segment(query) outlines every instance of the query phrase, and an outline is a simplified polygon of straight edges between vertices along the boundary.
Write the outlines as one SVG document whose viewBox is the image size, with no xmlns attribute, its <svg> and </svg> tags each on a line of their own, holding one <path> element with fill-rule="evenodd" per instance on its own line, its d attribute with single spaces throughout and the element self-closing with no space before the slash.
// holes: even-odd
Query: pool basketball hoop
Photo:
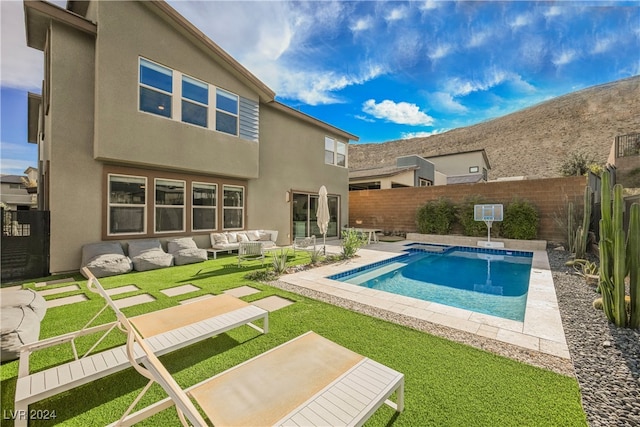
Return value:
<svg viewBox="0 0 640 427">
<path fill-rule="evenodd" d="M 503 221 L 503 204 L 483 204 L 481 205 L 474 205 L 474 221 L 483 221 L 487 225 L 488 233 L 488 238 L 487 242 L 478 242 L 479 245 L 486 247 L 504 247 L 503 242 L 494 242 L 492 245 L 490 238 L 492 223 L 495 221 Z"/>
</svg>

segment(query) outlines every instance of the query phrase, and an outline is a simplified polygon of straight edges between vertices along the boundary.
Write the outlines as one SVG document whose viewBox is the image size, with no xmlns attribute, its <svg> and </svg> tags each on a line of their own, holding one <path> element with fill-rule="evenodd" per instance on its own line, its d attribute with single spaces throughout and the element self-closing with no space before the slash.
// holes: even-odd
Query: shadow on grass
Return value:
<svg viewBox="0 0 640 427">
<path fill-rule="evenodd" d="M 122 414 L 146 384 L 149 381 L 130 367 L 122 371 L 105 377 L 36 403 L 29 406 L 29 412 L 49 411 L 56 407 L 56 418 L 49 420 L 39 420 L 37 426 L 57 425 L 90 411 L 98 410 L 104 403 L 120 400 L 118 408 L 122 412 L 97 415 L 102 419 L 110 419 L 115 422 Z M 211 358 L 222 354 L 262 335 L 258 334 L 240 342 L 226 334 L 221 334 L 180 350 L 161 356 L 162 363 L 173 376 Z M 2 382 L 3 394 L 10 391 L 11 397 L 15 395 L 16 377 Z M 147 394 L 155 398 L 151 402 L 146 396 L 143 400 L 145 406 L 166 397 L 165 393 L 156 387 L 155 392 Z M 206 376 L 214 375 L 213 371 Z M 181 384 L 185 387 L 192 384 Z"/>
</svg>

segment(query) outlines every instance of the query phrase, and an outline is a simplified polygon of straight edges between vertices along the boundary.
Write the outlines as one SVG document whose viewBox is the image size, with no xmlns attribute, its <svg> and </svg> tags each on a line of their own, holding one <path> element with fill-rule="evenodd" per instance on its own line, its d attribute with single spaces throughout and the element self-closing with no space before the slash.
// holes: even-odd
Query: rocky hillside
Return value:
<svg viewBox="0 0 640 427">
<path fill-rule="evenodd" d="M 599 163 L 605 163 L 616 136 L 640 132 L 640 76 L 629 78 L 589 88 L 553 99 L 523 110 L 492 120 L 471 126 L 428 137 L 394 141 L 377 144 L 351 144 L 349 148 L 349 165 L 352 170 L 395 164 L 396 156 L 416 154 L 424 157 L 485 148 L 492 168 L 488 175 L 490 179 L 513 176 L 544 177 L 557 177 L 560 164 L 572 153 L 583 151 Z"/>
</svg>

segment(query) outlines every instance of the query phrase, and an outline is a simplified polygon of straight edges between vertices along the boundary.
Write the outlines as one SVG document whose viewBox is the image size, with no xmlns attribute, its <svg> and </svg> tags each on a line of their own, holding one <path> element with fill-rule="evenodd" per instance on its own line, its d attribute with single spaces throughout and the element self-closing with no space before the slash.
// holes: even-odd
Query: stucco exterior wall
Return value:
<svg viewBox="0 0 640 427">
<path fill-rule="evenodd" d="M 428 160 L 436 166 L 436 170 L 448 176 L 461 175 L 469 174 L 469 167 L 475 166 L 479 166 L 479 171 L 481 174 L 483 168 L 487 168 L 482 155 L 480 152 L 471 152 L 467 153 L 462 153 L 430 158 Z"/>
<path fill-rule="evenodd" d="M 336 137 L 320 127 L 314 127 L 268 105 L 261 105 L 260 116 L 260 180 L 249 180 L 248 186 L 251 202 L 248 208 L 247 219 L 248 228 L 273 228 L 279 231 L 278 244 L 289 244 L 292 236 L 292 217 L 291 196 L 287 202 L 287 191 L 313 193 L 317 194 L 321 185 L 325 185 L 329 195 L 340 195 L 340 227 L 348 222 L 348 168 L 324 164 L 324 136 Z"/>
<path fill-rule="evenodd" d="M 51 58 L 51 83 L 50 110 L 45 138 L 50 148 L 50 188 L 49 201 L 51 234 L 50 238 L 51 272 L 78 270 L 80 263 L 81 247 L 84 243 L 100 241 L 101 219 L 101 185 L 102 167 L 92 159 L 93 136 L 94 84 L 94 41 L 92 37 L 54 22 L 51 33 L 51 48 L 55 53 Z"/>
<path fill-rule="evenodd" d="M 230 72 L 214 61 L 212 55 L 185 36 L 179 33 L 149 7 L 139 2 L 96 2 L 98 9 L 98 28 L 96 66 L 96 95 L 100 101 L 96 106 L 94 155 L 96 159 L 134 165 L 223 175 L 244 178 L 256 178 L 258 174 L 258 158 L 259 148 L 257 143 L 213 130 L 191 125 L 138 110 L 139 83 L 139 56 L 257 102 L 258 95 L 245 86 Z M 176 85 L 181 84 L 174 74 L 174 105 L 181 100 L 176 99 Z M 210 91 L 210 99 L 215 99 L 215 89 Z M 216 107 L 210 102 L 209 110 Z M 178 113 L 174 107 L 174 116 Z"/>
</svg>

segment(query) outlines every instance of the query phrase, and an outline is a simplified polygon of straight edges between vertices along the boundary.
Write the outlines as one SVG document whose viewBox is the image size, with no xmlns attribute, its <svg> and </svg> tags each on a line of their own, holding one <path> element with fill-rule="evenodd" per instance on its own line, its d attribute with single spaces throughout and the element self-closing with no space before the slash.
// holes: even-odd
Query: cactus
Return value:
<svg viewBox="0 0 640 427">
<path fill-rule="evenodd" d="M 569 252 L 574 253 L 575 251 L 575 240 L 576 234 L 574 230 L 574 204 L 571 202 L 568 203 L 567 226 L 567 231 L 568 243 L 567 241 Z"/>
<path fill-rule="evenodd" d="M 638 329 L 640 326 L 640 204 L 633 203 L 630 210 L 629 234 L 627 244 L 627 262 L 629 270 L 630 282 L 630 316 L 629 327 Z"/>
<path fill-rule="evenodd" d="M 629 236 L 625 243 L 625 234 L 623 228 L 623 187 L 618 184 L 614 186 L 613 206 L 611 203 L 611 193 L 609 185 L 609 172 L 604 172 L 602 178 L 602 218 L 600 222 L 600 288 L 602 292 L 603 304 L 603 309 L 608 319 L 620 327 L 640 328 L 640 322 L 640 205 L 634 203 L 630 210 Z M 630 292 L 629 317 L 625 303 L 625 279 L 628 274 L 630 278 Z"/>
<path fill-rule="evenodd" d="M 574 243 L 575 245 L 575 254 L 576 258 L 584 258 L 585 255 L 589 232 L 589 226 L 591 218 L 592 204 L 592 196 L 590 186 L 585 186 L 584 195 L 584 208 L 582 225 L 578 227 Z"/>
</svg>

